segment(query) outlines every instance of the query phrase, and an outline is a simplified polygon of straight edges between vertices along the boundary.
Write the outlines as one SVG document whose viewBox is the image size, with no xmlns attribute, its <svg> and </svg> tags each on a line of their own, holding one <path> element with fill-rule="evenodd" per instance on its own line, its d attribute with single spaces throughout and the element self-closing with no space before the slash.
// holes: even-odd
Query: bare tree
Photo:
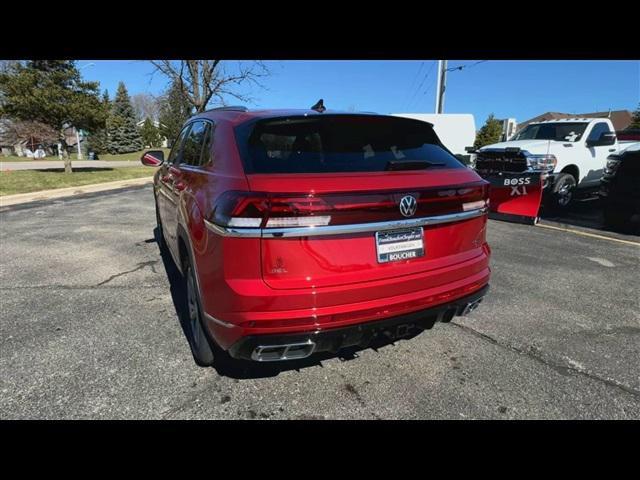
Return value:
<svg viewBox="0 0 640 480">
<path fill-rule="evenodd" d="M 157 121 L 159 114 L 159 106 L 158 99 L 152 95 L 147 93 L 139 93 L 131 96 L 131 101 L 136 117 L 136 121 L 142 121 L 148 118 L 152 121 Z"/>
<path fill-rule="evenodd" d="M 47 146 L 57 142 L 60 134 L 50 126 L 38 121 L 12 121 L 4 118 L 1 123 L 2 131 L 1 139 L 3 143 L 12 144 L 17 144 L 26 140 L 26 145 L 34 152 L 38 145 L 42 145 Z"/>
<path fill-rule="evenodd" d="M 269 74 L 267 67 L 261 62 L 257 61 L 251 62 L 238 62 L 237 68 L 230 71 L 222 60 L 156 60 L 150 62 L 156 67 L 154 72 L 160 72 L 178 85 L 184 96 L 197 112 L 205 111 L 212 99 L 225 106 L 227 97 L 234 98 L 242 102 L 249 102 L 253 99 L 247 93 L 241 93 L 236 89 L 243 84 L 255 85 L 264 88 L 259 80 Z"/>
<path fill-rule="evenodd" d="M 13 60 L 0 60 L 0 72 L 6 72 L 10 70 L 13 66 L 21 63 L 23 61 Z"/>
</svg>

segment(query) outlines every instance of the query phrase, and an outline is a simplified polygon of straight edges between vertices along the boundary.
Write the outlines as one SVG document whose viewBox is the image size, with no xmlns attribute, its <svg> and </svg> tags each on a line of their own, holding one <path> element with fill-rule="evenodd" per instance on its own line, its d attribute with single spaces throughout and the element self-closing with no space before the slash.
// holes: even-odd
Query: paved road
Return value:
<svg viewBox="0 0 640 480">
<path fill-rule="evenodd" d="M 412 339 L 335 358 L 299 364 L 286 371 L 260 370 L 230 377 L 194 364 L 175 309 L 167 273 L 153 238 L 154 216 L 151 190 L 149 186 L 124 192 L 73 199 L 0 213 L 0 418 L 177 418 L 282 419 L 341 418 L 345 419 L 598 418 L 640 418 L 640 308 L 638 293 L 639 246 L 543 228 L 490 221 L 489 236 L 494 253 L 492 290 L 484 304 L 469 317 L 436 327 Z M 619 237 L 638 242 L 639 237 Z"/>
<path fill-rule="evenodd" d="M 59 161 L 37 160 L 35 161 L 13 162 L 8 162 L 0 161 L 0 171 L 9 170 L 34 170 L 57 169 L 64 169 L 64 161 Z M 81 161 L 76 160 L 72 161 L 72 168 L 91 168 L 136 167 L 143 166 L 139 161 L 104 161 L 100 160 L 90 161 Z"/>
</svg>

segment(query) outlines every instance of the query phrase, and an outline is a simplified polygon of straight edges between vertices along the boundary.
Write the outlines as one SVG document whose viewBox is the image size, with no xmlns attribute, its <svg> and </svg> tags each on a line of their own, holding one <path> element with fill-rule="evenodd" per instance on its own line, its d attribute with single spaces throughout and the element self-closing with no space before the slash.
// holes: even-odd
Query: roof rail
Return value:
<svg viewBox="0 0 640 480">
<path fill-rule="evenodd" d="M 206 110 L 206 112 L 213 111 L 236 111 L 247 112 L 249 108 L 239 105 L 241 106 L 227 106 L 217 107 Z"/>
</svg>

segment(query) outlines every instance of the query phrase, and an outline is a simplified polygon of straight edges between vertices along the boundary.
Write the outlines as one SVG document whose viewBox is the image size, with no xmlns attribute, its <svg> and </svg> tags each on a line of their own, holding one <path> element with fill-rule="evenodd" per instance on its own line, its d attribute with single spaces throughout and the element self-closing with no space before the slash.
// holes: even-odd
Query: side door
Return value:
<svg viewBox="0 0 640 480">
<path fill-rule="evenodd" d="M 601 178 L 607 161 L 607 157 L 616 150 L 614 145 L 589 145 L 598 141 L 603 133 L 613 133 L 608 122 L 602 121 L 594 124 L 589 132 L 585 142 L 586 149 L 585 158 L 586 161 L 580 166 L 581 172 L 581 179 L 580 186 L 597 186 Z"/>
<path fill-rule="evenodd" d="M 160 168 L 157 199 L 158 199 L 158 207 L 163 227 L 164 238 L 172 252 L 176 253 L 175 249 L 176 225 L 177 206 L 173 192 L 173 180 L 176 169 L 176 165 L 179 164 L 182 151 L 182 147 L 185 138 L 191 127 L 191 123 L 183 128 L 175 142 L 170 152 L 168 159 L 162 164 Z"/>
<path fill-rule="evenodd" d="M 201 154 L 206 128 L 206 122 L 202 120 L 197 120 L 189 124 L 190 128 L 184 138 L 180 155 L 175 163 L 168 168 L 168 179 L 169 193 L 175 211 L 169 220 L 168 226 L 174 236 L 169 240 L 177 248 L 177 231 L 179 219 L 181 202 L 183 202 L 183 191 L 191 197 L 192 185 L 194 181 L 193 169 L 197 169 L 200 165 Z"/>
<path fill-rule="evenodd" d="M 208 120 L 195 123 L 185 141 L 182 159 L 180 166 L 180 183 L 176 184 L 176 189 L 181 191 L 179 202 L 178 222 L 188 231 L 194 255 L 205 246 L 200 243 L 206 238 L 205 233 L 204 217 L 211 189 L 215 183 L 214 176 L 211 171 L 212 161 L 212 145 L 213 123 Z"/>
</svg>

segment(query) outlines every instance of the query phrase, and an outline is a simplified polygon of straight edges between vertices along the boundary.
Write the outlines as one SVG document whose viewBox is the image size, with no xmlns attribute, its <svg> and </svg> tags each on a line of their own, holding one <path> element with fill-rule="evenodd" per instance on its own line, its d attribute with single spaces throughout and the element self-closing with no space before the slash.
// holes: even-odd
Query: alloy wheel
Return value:
<svg viewBox="0 0 640 480">
<path fill-rule="evenodd" d="M 557 200 L 559 205 L 563 207 L 567 206 L 570 202 L 572 198 L 573 189 L 573 185 L 569 181 L 565 181 L 557 191 L 557 195 L 558 199 Z"/>
</svg>

